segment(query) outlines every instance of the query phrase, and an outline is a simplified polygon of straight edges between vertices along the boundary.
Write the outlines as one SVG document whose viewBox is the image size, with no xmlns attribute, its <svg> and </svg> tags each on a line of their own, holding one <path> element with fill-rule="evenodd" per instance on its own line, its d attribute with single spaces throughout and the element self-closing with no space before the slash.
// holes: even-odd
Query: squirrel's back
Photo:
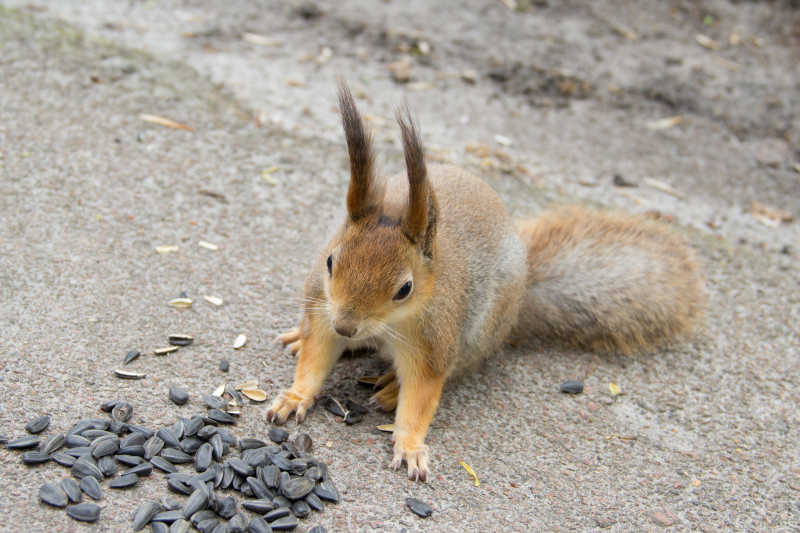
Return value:
<svg viewBox="0 0 800 533">
<path fill-rule="evenodd" d="M 685 240 L 665 225 L 641 216 L 606 213 L 578 207 L 570 207 L 549 211 L 534 219 L 519 223 L 520 234 L 527 247 L 528 285 L 515 335 L 533 335 L 540 338 L 562 340 L 591 349 L 627 353 L 654 348 L 681 337 L 690 332 L 702 317 L 705 299 L 703 284 L 693 252 Z"/>
</svg>

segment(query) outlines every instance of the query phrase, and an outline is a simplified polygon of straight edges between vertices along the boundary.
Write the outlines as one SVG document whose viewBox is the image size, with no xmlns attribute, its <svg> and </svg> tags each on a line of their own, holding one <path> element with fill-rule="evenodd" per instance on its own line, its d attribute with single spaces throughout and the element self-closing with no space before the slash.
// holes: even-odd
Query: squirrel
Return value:
<svg viewBox="0 0 800 533">
<path fill-rule="evenodd" d="M 515 224 L 492 188 L 479 178 L 455 166 L 427 165 L 417 127 L 408 109 L 397 113 L 405 156 L 406 172 L 382 179 L 376 173 L 370 132 L 366 129 L 347 86 L 340 81 L 339 103 L 349 156 L 350 180 L 346 199 L 347 219 L 315 261 L 305 284 L 303 313 L 300 326 L 278 337 L 298 358 L 293 385 L 275 398 L 267 411 L 267 420 L 281 425 L 293 412 L 300 424 L 342 352 L 368 347 L 390 361 L 393 369 L 379 379 L 374 400 L 386 410 L 396 409 L 393 436 L 393 470 L 406 463 L 409 479 L 425 481 L 429 474 L 429 453 L 424 441 L 446 381 L 498 351 L 505 341 L 527 335 L 572 343 L 585 348 L 628 353 L 656 348 L 686 335 L 701 321 L 705 291 L 692 250 L 683 238 L 656 221 L 639 216 L 606 213 L 582 207 L 559 208 Z"/>
</svg>

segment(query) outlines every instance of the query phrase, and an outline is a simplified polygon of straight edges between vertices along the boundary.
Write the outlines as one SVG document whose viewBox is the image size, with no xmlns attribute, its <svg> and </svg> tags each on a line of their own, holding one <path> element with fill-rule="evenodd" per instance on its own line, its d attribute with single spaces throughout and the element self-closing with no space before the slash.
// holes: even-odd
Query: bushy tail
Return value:
<svg viewBox="0 0 800 533">
<path fill-rule="evenodd" d="M 589 349 L 627 353 L 648 350 L 685 336 L 701 321 L 705 302 L 704 286 L 692 250 L 684 239 L 660 223 L 640 216 L 613 214 L 576 207 L 567 207 L 546 212 L 537 218 L 519 222 L 519 231 L 527 249 L 528 287 L 516 333 L 569 342 Z"/>
</svg>

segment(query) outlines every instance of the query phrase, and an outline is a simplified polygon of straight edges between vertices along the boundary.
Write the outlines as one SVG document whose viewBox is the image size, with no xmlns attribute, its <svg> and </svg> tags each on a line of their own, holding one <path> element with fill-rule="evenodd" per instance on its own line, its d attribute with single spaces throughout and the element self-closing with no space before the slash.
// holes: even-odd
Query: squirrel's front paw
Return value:
<svg viewBox="0 0 800 533">
<path fill-rule="evenodd" d="M 302 346 L 302 341 L 300 332 L 299 328 L 295 328 L 278 336 L 278 340 L 285 346 L 287 346 L 293 355 L 298 355 L 297 354 Z"/>
<path fill-rule="evenodd" d="M 396 470 L 402 466 L 404 460 L 408 468 L 408 479 L 426 482 L 428 475 L 428 447 L 424 444 L 417 444 L 415 445 L 410 442 L 413 439 L 396 437 L 394 447 L 394 457 L 390 467 Z"/>
<path fill-rule="evenodd" d="M 313 403 L 313 398 L 308 398 L 290 390 L 284 390 L 279 396 L 274 399 L 267 412 L 266 417 L 268 422 L 279 424 L 284 423 L 288 418 L 292 412 L 296 412 L 296 419 L 299 424 L 304 420 L 306 413 Z"/>
</svg>

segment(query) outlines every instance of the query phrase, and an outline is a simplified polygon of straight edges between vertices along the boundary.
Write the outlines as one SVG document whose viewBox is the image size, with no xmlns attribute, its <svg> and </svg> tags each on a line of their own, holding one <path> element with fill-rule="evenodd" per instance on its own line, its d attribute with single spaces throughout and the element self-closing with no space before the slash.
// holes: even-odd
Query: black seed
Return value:
<svg viewBox="0 0 800 533">
<path fill-rule="evenodd" d="M 304 474 L 308 467 L 308 461 L 305 459 L 294 459 L 290 461 L 291 466 L 290 470 L 293 474 L 300 475 Z"/>
<path fill-rule="evenodd" d="M 98 467 L 105 477 L 110 477 L 117 473 L 118 467 L 114 457 L 109 455 L 101 458 L 97 461 Z"/>
<path fill-rule="evenodd" d="M 292 502 L 284 496 L 280 495 L 279 495 L 274 498 L 273 499 L 273 503 L 279 508 L 291 508 Z"/>
<path fill-rule="evenodd" d="M 209 494 L 206 490 L 196 489 L 190 496 L 183 508 L 182 514 L 184 518 L 189 518 L 196 512 L 206 508 L 209 502 Z"/>
<path fill-rule="evenodd" d="M 220 500 L 216 510 L 217 514 L 223 518 L 228 519 L 234 516 L 237 510 L 237 506 L 236 499 L 231 496 L 228 496 Z"/>
<path fill-rule="evenodd" d="M 208 412 L 208 417 L 212 420 L 219 423 L 226 424 L 233 424 L 236 422 L 235 418 L 231 415 L 219 409 L 210 409 Z"/>
<path fill-rule="evenodd" d="M 91 498 L 95 500 L 100 500 L 102 497 L 102 490 L 100 485 L 97 479 L 91 476 L 86 476 L 80 480 L 79 486 L 81 490 L 85 493 Z"/>
<path fill-rule="evenodd" d="M 160 512 L 153 517 L 151 521 L 158 522 L 172 523 L 176 521 L 184 518 L 181 510 L 173 510 L 169 511 L 164 511 Z"/>
<path fill-rule="evenodd" d="M 216 409 L 221 409 L 227 405 L 227 401 L 219 397 L 212 395 L 203 395 L 203 399 L 206 404 L 209 408 Z"/>
<path fill-rule="evenodd" d="M 127 353 L 124 358 L 124 364 L 128 364 L 137 358 L 141 355 L 140 351 L 134 350 L 132 350 Z"/>
<path fill-rule="evenodd" d="M 222 440 L 222 437 L 219 432 L 210 438 L 208 443 L 211 445 L 214 459 L 220 461 L 224 453 L 224 444 Z"/>
<path fill-rule="evenodd" d="M 100 406 L 100 410 L 107 413 L 110 413 L 114 406 L 115 405 L 120 401 L 118 400 L 110 400 L 103 402 Z"/>
<path fill-rule="evenodd" d="M 192 336 L 188 335 L 180 334 L 173 334 L 168 337 L 168 341 L 170 345 L 177 346 L 187 346 L 192 344 L 194 340 Z"/>
<path fill-rule="evenodd" d="M 109 420 L 102 418 L 94 418 L 85 420 L 90 424 L 90 429 L 103 430 L 107 430 L 110 424 Z M 85 435 L 85 431 L 83 434 Z"/>
<path fill-rule="evenodd" d="M 346 412 L 342 404 L 335 399 L 331 397 L 327 397 L 320 402 L 324 408 L 333 414 L 340 417 L 345 418 Z"/>
<path fill-rule="evenodd" d="M 307 502 L 303 500 L 296 500 L 292 506 L 292 510 L 295 516 L 299 518 L 303 518 L 307 517 L 310 513 L 311 509 Z"/>
<path fill-rule="evenodd" d="M 266 446 L 265 442 L 259 439 L 251 438 L 244 438 L 239 441 L 239 447 L 242 451 L 250 449 L 254 449 L 259 448 Z"/>
<path fill-rule="evenodd" d="M 203 472 L 207 470 L 211 463 L 213 451 L 213 447 L 210 443 L 206 442 L 199 447 L 194 458 L 196 471 Z"/>
<path fill-rule="evenodd" d="M 50 422 L 50 417 L 47 415 L 43 415 L 39 417 L 30 421 L 26 424 L 25 428 L 28 432 L 32 434 L 36 434 L 40 433 L 49 426 Z"/>
<path fill-rule="evenodd" d="M 121 435 L 124 432 L 128 432 L 127 425 L 125 422 L 118 421 L 113 419 L 109 425 L 109 431 L 117 435 Z"/>
<path fill-rule="evenodd" d="M 305 473 L 305 476 L 314 481 L 318 481 L 322 479 L 322 472 L 319 467 L 315 465 L 307 469 Z"/>
<path fill-rule="evenodd" d="M 217 432 L 221 437 L 223 442 L 229 446 L 236 447 L 238 443 L 237 439 L 231 432 L 224 428 L 218 428 Z"/>
<path fill-rule="evenodd" d="M 109 488 L 121 489 L 128 488 L 132 487 L 138 483 L 139 476 L 134 473 L 129 473 L 116 478 L 115 478 L 109 482 Z"/>
<path fill-rule="evenodd" d="M 85 437 L 74 433 L 66 434 L 65 441 L 66 446 L 70 448 L 86 446 L 90 445 L 90 440 Z"/>
<path fill-rule="evenodd" d="M 59 485 L 61 489 L 65 492 L 69 499 L 73 503 L 81 503 L 82 495 L 78 482 L 71 478 L 63 478 Z"/>
<path fill-rule="evenodd" d="M 247 522 L 245 517 L 242 513 L 238 513 L 229 520 L 228 525 L 230 529 L 230 533 L 245 533 L 247 526 Z"/>
<path fill-rule="evenodd" d="M 60 486 L 54 483 L 47 483 L 42 485 L 39 492 L 39 496 L 42 502 L 52 506 L 62 508 L 67 506 L 68 502 L 68 496 Z"/>
<path fill-rule="evenodd" d="M 279 484 L 279 475 L 280 473 L 278 469 L 275 465 L 268 465 L 263 468 L 261 474 L 261 478 L 266 486 L 273 489 L 278 488 Z"/>
<path fill-rule="evenodd" d="M 172 523 L 169 530 L 169 533 L 187 533 L 192 529 L 191 523 L 183 519 L 179 519 Z"/>
<path fill-rule="evenodd" d="M 250 521 L 247 531 L 250 533 L 272 533 L 272 530 L 270 526 L 263 518 L 259 517 Z"/>
<path fill-rule="evenodd" d="M 277 454 L 270 457 L 273 463 L 273 464 L 283 471 L 288 471 L 292 469 L 292 465 L 291 461 L 281 454 Z"/>
<path fill-rule="evenodd" d="M 406 498 L 406 506 L 414 513 L 421 517 L 426 518 L 430 516 L 433 512 L 432 507 L 426 503 L 419 500 L 415 498 Z"/>
<path fill-rule="evenodd" d="M 257 478 L 251 476 L 246 478 L 246 482 L 250 487 L 255 497 L 261 499 L 271 498 L 273 496 L 269 490 L 264 483 L 264 482 Z"/>
<path fill-rule="evenodd" d="M 121 369 L 117 369 L 113 372 L 116 376 L 122 379 L 138 380 L 146 378 L 146 374 L 144 373 L 130 371 L 126 371 Z"/>
<path fill-rule="evenodd" d="M 229 465 L 225 465 L 222 471 L 223 474 L 220 486 L 222 489 L 226 489 L 230 488 L 232 483 L 235 476 L 233 469 Z"/>
<path fill-rule="evenodd" d="M 140 432 L 135 432 L 121 439 L 120 444 L 121 448 L 122 446 L 143 445 L 148 438 L 148 436 Z"/>
<path fill-rule="evenodd" d="M 302 498 L 314 489 L 315 485 L 315 482 L 305 477 L 298 477 L 281 484 L 280 489 L 281 493 L 290 500 L 296 500 Z"/>
<path fill-rule="evenodd" d="M 161 451 L 160 456 L 174 464 L 181 464 L 188 463 L 193 461 L 193 457 L 189 455 L 178 449 L 172 448 L 165 448 Z"/>
<path fill-rule="evenodd" d="M 144 458 L 146 451 L 144 445 L 129 445 L 127 446 L 120 446 L 118 451 L 118 455 L 129 455 L 136 456 Z"/>
<path fill-rule="evenodd" d="M 169 533 L 169 527 L 163 522 L 151 522 L 150 527 L 151 533 Z"/>
<path fill-rule="evenodd" d="M 322 501 L 314 492 L 310 492 L 305 498 L 306 503 L 313 509 L 320 512 L 324 510 L 324 505 Z"/>
<path fill-rule="evenodd" d="M 174 448 L 180 448 L 180 443 L 178 438 L 171 428 L 163 428 L 158 431 L 156 435 L 163 441 L 166 446 Z"/>
<path fill-rule="evenodd" d="M 0 444 L 4 445 L 7 444 L 8 440 L 8 437 L 5 435 L 0 435 Z"/>
<path fill-rule="evenodd" d="M 63 452 L 67 454 L 76 458 L 81 458 L 79 457 L 87 456 L 91 457 L 92 448 L 89 446 L 82 446 L 68 449 Z"/>
<path fill-rule="evenodd" d="M 154 456 L 160 453 L 164 446 L 164 441 L 156 435 L 152 435 L 143 445 L 144 449 L 144 458 L 149 460 Z"/>
<path fill-rule="evenodd" d="M 334 503 L 338 503 L 340 499 L 340 495 L 338 491 L 330 479 L 325 479 L 314 487 L 314 492 L 322 499 L 330 501 Z"/>
<path fill-rule="evenodd" d="M 169 389 L 169 399 L 177 405 L 183 405 L 187 403 L 189 399 L 189 396 L 187 391 L 181 388 L 175 386 Z"/>
<path fill-rule="evenodd" d="M 116 454 L 119 449 L 119 438 L 115 436 L 113 437 L 103 437 L 93 442 L 91 446 L 92 450 L 92 456 L 97 459 L 106 456 Z"/>
<path fill-rule="evenodd" d="M 81 434 L 85 437 L 91 441 L 92 443 L 102 437 L 117 437 L 113 433 L 104 429 L 98 429 L 90 428 L 92 429 L 87 429 Z"/>
<path fill-rule="evenodd" d="M 111 415 L 114 420 L 122 422 L 128 422 L 132 416 L 133 412 L 133 408 L 130 403 L 124 402 L 118 402 L 111 411 Z"/>
<path fill-rule="evenodd" d="M 184 495 L 190 495 L 192 492 L 191 488 L 185 483 L 177 479 L 168 479 L 167 484 L 169 489 Z"/>
<path fill-rule="evenodd" d="M 253 492 L 251 487 L 246 482 L 242 482 L 239 489 L 243 497 L 248 498 L 252 498 L 256 496 Z"/>
<path fill-rule="evenodd" d="M 287 506 L 282 506 L 269 512 L 264 515 L 264 519 L 270 522 L 287 516 L 291 514 L 291 509 Z"/>
<path fill-rule="evenodd" d="M 275 508 L 275 506 L 271 499 L 266 499 L 246 500 L 242 502 L 242 507 L 257 514 L 263 515 Z"/>
<path fill-rule="evenodd" d="M 71 468 L 71 472 L 74 477 L 80 479 L 87 477 L 91 477 L 98 481 L 103 481 L 104 476 L 90 456 L 83 456 L 76 461 Z"/>
<path fill-rule="evenodd" d="M 182 508 L 182 504 L 173 498 L 167 497 L 163 497 L 159 502 L 165 511 L 181 509 Z"/>
<path fill-rule="evenodd" d="M 152 502 L 147 502 L 139 506 L 136 510 L 133 517 L 133 527 L 134 531 L 138 531 L 144 528 L 151 521 L 154 516 L 163 511 L 163 507 L 157 502 L 151 501 Z"/>
<path fill-rule="evenodd" d="M 194 454 L 200 447 L 204 442 L 199 439 L 194 437 L 188 437 L 181 440 L 180 445 L 181 450 L 188 454 Z"/>
<path fill-rule="evenodd" d="M 66 510 L 68 515 L 75 520 L 87 522 L 96 522 L 99 518 L 100 512 L 100 508 L 97 504 L 90 503 L 75 504 L 77 505 L 68 506 Z"/>
<path fill-rule="evenodd" d="M 197 437 L 202 440 L 207 440 L 211 438 L 215 434 L 218 432 L 218 428 L 213 425 L 204 425 L 197 433 Z"/>
<path fill-rule="evenodd" d="M 140 433 L 144 434 L 146 438 L 150 438 L 154 433 L 154 431 L 144 426 L 139 425 L 135 424 L 129 424 L 128 429 L 133 433 Z"/>
<path fill-rule="evenodd" d="M 254 449 L 246 450 L 241 454 L 241 458 L 250 465 L 255 467 L 267 465 L 271 463 L 266 447 Z"/>
<path fill-rule="evenodd" d="M 269 524 L 273 531 L 280 530 L 290 530 L 296 528 L 299 522 L 296 517 L 290 514 L 289 516 L 286 516 L 273 521 Z"/>
<path fill-rule="evenodd" d="M 196 526 L 203 521 L 216 518 L 216 513 L 209 509 L 204 509 L 206 510 L 201 510 L 192 515 L 190 519 L 192 525 Z"/>
<path fill-rule="evenodd" d="M 344 422 L 348 425 L 352 425 L 357 423 L 362 420 L 364 415 L 356 413 L 352 411 L 348 411 L 344 418 Z"/>
<path fill-rule="evenodd" d="M 160 456 L 156 456 L 149 460 L 151 464 L 158 469 L 168 473 L 177 472 L 177 468 L 171 463 L 162 457 Z"/>
<path fill-rule="evenodd" d="M 575 394 L 580 394 L 583 390 L 583 383 L 579 381 L 575 380 L 568 380 L 560 385 L 560 391 L 564 393 Z"/>
<path fill-rule="evenodd" d="M 327 533 L 327 529 L 322 526 L 317 525 L 313 527 L 306 532 L 307 533 Z"/>
<path fill-rule="evenodd" d="M 132 474 L 139 476 L 139 477 L 148 476 L 152 473 L 153 466 L 150 462 L 144 462 L 140 464 L 131 468 L 120 473 L 121 476 Z"/>
<path fill-rule="evenodd" d="M 202 416 L 196 415 L 191 417 L 188 422 L 184 426 L 184 437 L 191 437 L 197 435 L 198 431 L 203 427 L 203 420 Z"/>
<path fill-rule="evenodd" d="M 202 533 L 212 533 L 219 523 L 219 519 L 213 518 L 212 519 L 208 519 L 198 523 L 195 527 Z"/>
<path fill-rule="evenodd" d="M 22 459 L 23 463 L 30 466 L 35 465 L 46 463 L 50 460 L 50 456 L 40 451 L 28 451 L 23 454 Z"/>
<path fill-rule="evenodd" d="M 276 427 L 271 427 L 268 432 L 268 435 L 271 440 L 279 444 L 287 440 L 289 436 L 288 431 L 282 428 Z"/>
<path fill-rule="evenodd" d="M 183 436 L 184 430 L 184 418 L 180 417 L 170 428 L 174 434 L 179 441 Z"/>
<path fill-rule="evenodd" d="M 58 452 L 52 455 L 52 459 L 57 463 L 61 465 L 66 467 L 70 467 L 74 464 L 77 459 L 74 457 L 63 452 Z"/>
<path fill-rule="evenodd" d="M 142 457 L 134 455 L 121 454 L 117 454 L 115 457 L 117 461 L 125 465 L 130 466 L 135 466 L 145 461 Z"/>
<path fill-rule="evenodd" d="M 65 443 L 65 434 L 57 434 L 59 435 L 54 435 L 49 438 L 42 444 L 41 449 L 42 452 L 49 455 L 55 452 L 63 447 Z"/>
<path fill-rule="evenodd" d="M 230 364 L 228 360 L 224 359 L 221 359 L 219 363 L 219 369 L 223 372 L 228 372 L 229 370 Z"/>
<path fill-rule="evenodd" d="M 251 476 L 255 473 L 255 469 L 250 465 L 240 459 L 236 458 L 232 458 L 227 462 L 230 466 L 236 473 L 245 478 Z"/>
<path fill-rule="evenodd" d="M 8 442 L 6 445 L 7 449 L 20 450 L 28 449 L 33 448 L 39 445 L 41 438 L 34 436 L 28 436 Z"/>
</svg>

